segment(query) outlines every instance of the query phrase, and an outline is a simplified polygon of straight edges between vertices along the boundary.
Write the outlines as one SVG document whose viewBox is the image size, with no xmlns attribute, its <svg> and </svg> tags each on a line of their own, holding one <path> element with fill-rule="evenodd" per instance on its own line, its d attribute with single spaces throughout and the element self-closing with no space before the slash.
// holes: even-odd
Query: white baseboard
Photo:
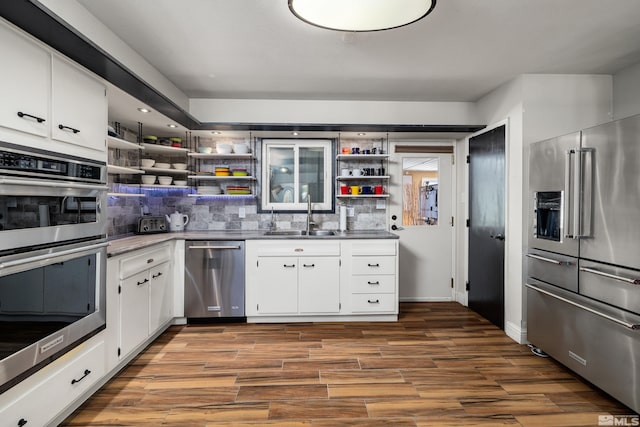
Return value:
<svg viewBox="0 0 640 427">
<path fill-rule="evenodd" d="M 512 322 L 507 321 L 505 324 L 505 334 L 518 343 L 523 344 L 527 343 L 527 331 L 516 324 Z"/>
<path fill-rule="evenodd" d="M 452 301 L 452 298 L 448 297 L 400 297 L 399 300 L 401 302 L 448 302 Z"/>
<path fill-rule="evenodd" d="M 455 301 L 459 303 L 464 306 L 468 307 L 468 292 L 464 291 L 462 292 L 455 292 Z"/>
</svg>

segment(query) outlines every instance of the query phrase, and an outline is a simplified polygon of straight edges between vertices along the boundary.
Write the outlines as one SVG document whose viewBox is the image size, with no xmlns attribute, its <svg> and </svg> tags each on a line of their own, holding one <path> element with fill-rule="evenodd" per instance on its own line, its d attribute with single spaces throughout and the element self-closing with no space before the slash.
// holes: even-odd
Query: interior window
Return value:
<svg viewBox="0 0 640 427">
<path fill-rule="evenodd" d="M 439 162 L 438 158 L 423 157 L 425 158 L 403 158 L 403 171 L 402 182 L 403 192 L 402 196 L 403 214 L 403 225 L 407 226 L 412 225 L 438 225 L 438 172 Z"/>
<path fill-rule="evenodd" d="M 263 210 L 286 211 L 299 211 L 306 210 L 309 196 L 314 211 L 331 211 L 333 207 L 333 187 L 332 183 L 333 165 L 331 154 L 333 150 L 333 141 L 322 139 L 262 139 L 262 197 L 261 206 Z"/>
</svg>

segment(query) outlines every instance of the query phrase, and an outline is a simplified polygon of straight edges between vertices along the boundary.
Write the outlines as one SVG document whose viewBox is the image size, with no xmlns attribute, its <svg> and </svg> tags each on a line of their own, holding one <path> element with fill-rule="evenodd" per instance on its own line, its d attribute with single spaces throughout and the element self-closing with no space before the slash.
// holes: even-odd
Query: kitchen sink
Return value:
<svg viewBox="0 0 640 427">
<path fill-rule="evenodd" d="M 264 234 L 268 236 L 299 236 L 306 235 L 306 231 L 302 230 L 269 230 L 271 231 L 266 231 Z"/>
<path fill-rule="evenodd" d="M 265 232 L 264 235 L 269 236 L 304 236 L 308 233 L 304 230 L 271 230 Z M 309 232 L 309 236 L 332 236 L 336 234 L 334 231 L 328 230 L 313 230 Z"/>
<path fill-rule="evenodd" d="M 330 236 L 335 235 L 335 232 L 330 230 L 311 230 L 309 233 L 310 236 Z"/>
</svg>

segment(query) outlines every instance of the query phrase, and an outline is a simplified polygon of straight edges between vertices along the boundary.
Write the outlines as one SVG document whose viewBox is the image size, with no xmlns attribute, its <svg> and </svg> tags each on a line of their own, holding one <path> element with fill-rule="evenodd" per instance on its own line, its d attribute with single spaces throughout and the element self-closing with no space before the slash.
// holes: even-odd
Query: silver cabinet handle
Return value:
<svg viewBox="0 0 640 427">
<path fill-rule="evenodd" d="M 370 285 L 380 285 L 380 282 L 378 281 L 374 282 L 370 281 L 366 282 Z"/>
<path fill-rule="evenodd" d="M 629 278 L 609 273 L 604 272 L 599 270 L 586 267 L 580 267 L 579 270 L 585 272 L 590 273 L 601 276 L 620 281 L 634 285 L 640 285 L 640 279 L 634 278 Z"/>
<path fill-rule="evenodd" d="M 188 246 L 188 249 L 217 249 L 230 250 L 234 249 L 237 250 L 242 248 L 239 246 L 205 246 L 207 245 L 199 246 L 195 245 L 193 246 Z"/>
<path fill-rule="evenodd" d="M 640 324 L 636 324 L 627 322 L 614 317 L 596 310 L 550 292 L 529 284 L 525 284 L 525 286 L 531 289 L 551 297 L 559 300 L 576 307 L 611 321 L 632 330 L 636 330 L 640 329 Z"/>
<path fill-rule="evenodd" d="M 531 258 L 550 263 L 557 265 L 571 265 L 571 263 L 569 262 L 561 261 L 550 258 L 544 257 L 539 255 L 531 254 L 526 254 L 526 258 L 527 257 Z"/>
</svg>

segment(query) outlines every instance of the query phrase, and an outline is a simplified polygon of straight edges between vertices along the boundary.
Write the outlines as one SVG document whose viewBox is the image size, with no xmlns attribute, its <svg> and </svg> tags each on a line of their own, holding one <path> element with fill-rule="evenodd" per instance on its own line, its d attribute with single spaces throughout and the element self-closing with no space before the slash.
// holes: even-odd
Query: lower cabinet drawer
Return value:
<svg viewBox="0 0 640 427">
<path fill-rule="evenodd" d="M 352 311 L 355 313 L 396 313 L 398 308 L 396 302 L 395 294 L 375 294 L 352 294 Z"/>
<path fill-rule="evenodd" d="M 395 293 L 395 275 L 352 275 L 350 283 L 350 289 L 352 293 L 356 294 L 385 293 Z"/>
<path fill-rule="evenodd" d="M 0 412 L 0 426 L 40 426 L 49 425 L 52 418 L 56 416 L 68 405 L 79 397 L 95 383 L 105 375 L 105 354 L 104 341 L 95 344 L 86 350 L 82 350 L 78 353 L 73 350 L 35 374 L 43 376 L 43 381 Z M 56 371 L 55 366 L 61 363 L 65 365 Z"/>
<path fill-rule="evenodd" d="M 376 275 L 379 274 L 388 274 L 392 275 L 396 273 L 396 256 L 376 256 L 372 257 L 366 256 L 368 257 L 352 257 L 352 274 Z"/>
</svg>

